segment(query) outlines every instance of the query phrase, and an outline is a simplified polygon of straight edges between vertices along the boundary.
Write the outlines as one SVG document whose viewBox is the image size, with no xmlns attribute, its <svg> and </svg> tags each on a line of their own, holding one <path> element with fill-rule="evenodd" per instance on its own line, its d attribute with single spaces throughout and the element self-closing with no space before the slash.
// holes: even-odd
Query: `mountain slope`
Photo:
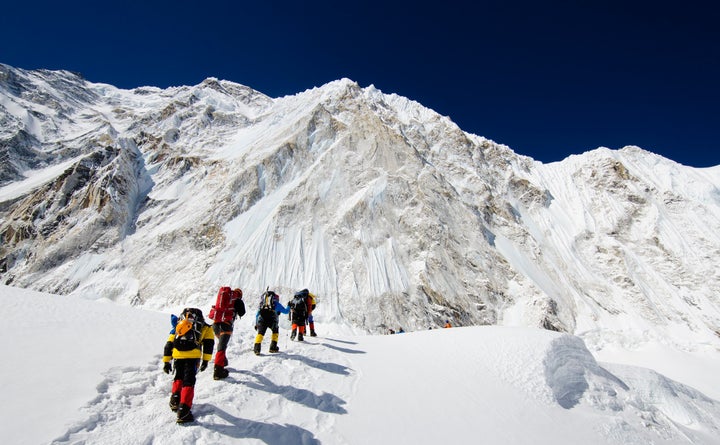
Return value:
<svg viewBox="0 0 720 445">
<path fill-rule="evenodd" d="M 323 324 L 321 335 L 302 343 L 287 341 L 288 320 L 281 319 L 281 354 L 256 356 L 250 352 L 253 339 L 252 317 L 240 318 L 228 349 L 231 373 L 226 381 L 213 381 L 209 370 L 198 374 L 193 411 L 198 423 L 179 427 L 168 405 L 171 377 L 163 373 L 160 355 L 170 326 L 168 314 L 0 286 L 0 299 L 9 325 L 22 326 L 30 312 L 41 329 L 9 331 L 6 339 L 36 363 L 2 367 L 0 377 L 6 384 L 0 411 L 4 421 L 0 429 L 5 441 L 12 444 L 69 443 L 135 444 L 140 443 L 278 443 L 289 444 L 438 443 L 478 443 L 548 444 L 567 443 L 600 444 L 720 444 L 720 404 L 697 390 L 648 369 L 597 361 L 578 337 L 539 329 L 490 326 L 435 330 L 388 336 L 350 336 L 342 326 Z M 716 378 L 720 363 L 703 354 L 694 357 L 715 373 L 705 379 L 690 379 L 693 385 L 710 388 L 717 394 Z"/>
<path fill-rule="evenodd" d="M 46 291 L 100 298 L 156 309 L 205 304 L 220 284 L 238 285 L 253 296 L 270 285 L 284 296 L 306 286 L 321 297 L 317 317 L 326 322 L 345 323 L 374 333 L 392 328 L 425 329 L 450 319 L 457 325 L 496 324 L 530 326 L 581 334 L 594 349 L 608 335 L 638 339 L 663 338 L 691 349 L 700 344 L 717 345 L 720 328 L 720 278 L 715 268 L 720 250 L 719 168 L 691 169 L 632 146 L 618 151 L 602 149 L 543 166 L 491 141 L 464 132 L 448 119 L 412 101 L 343 79 L 293 96 L 271 98 L 232 82 L 209 79 L 194 87 L 121 89 L 87 82 L 67 72 L 27 71 L 1 66 L 0 84 L 2 121 L 11 123 L 2 134 L 3 186 L 0 190 L 0 273 L 4 283 Z"/>
</svg>

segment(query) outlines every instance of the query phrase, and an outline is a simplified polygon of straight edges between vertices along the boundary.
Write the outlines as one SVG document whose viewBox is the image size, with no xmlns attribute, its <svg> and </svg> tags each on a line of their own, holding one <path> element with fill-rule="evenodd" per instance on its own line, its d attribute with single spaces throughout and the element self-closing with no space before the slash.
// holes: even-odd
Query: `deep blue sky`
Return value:
<svg viewBox="0 0 720 445">
<path fill-rule="evenodd" d="M 465 130 L 510 146 L 515 151 L 546 163 L 602 146 L 617 148 L 634 144 L 689 166 L 703 167 L 720 164 L 720 13 L 715 1 L 656 2 L 644 1 L 473 1 L 401 2 L 392 0 L 363 2 L 243 0 L 221 1 L 153 0 L 53 2 L 9 1 L 0 6 L 0 62 L 23 69 L 65 69 L 79 72 L 89 81 L 107 83 L 120 87 L 195 85 L 210 76 L 241 83 L 273 97 L 293 94 L 343 77 L 415 100 L 450 118 Z"/>
</svg>

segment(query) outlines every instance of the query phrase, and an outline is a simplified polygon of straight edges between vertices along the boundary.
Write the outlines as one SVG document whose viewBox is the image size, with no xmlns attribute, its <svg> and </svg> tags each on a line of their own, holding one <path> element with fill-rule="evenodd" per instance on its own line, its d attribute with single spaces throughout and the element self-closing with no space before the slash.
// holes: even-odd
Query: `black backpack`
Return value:
<svg viewBox="0 0 720 445">
<path fill-rule="evenodd" d="M 295 315 L 302 317 L 307 315 L 307 295 L 301 291 L 295 294 L 289 305 Z"/>
<path fill-rule="evenodd" d="M 197 308 L 185 308 L 175 327 L 175 338 L 172 346 L 179 351 L 188 351 L 200 348 L 202 339 L 202 331 L 205 325 L 204 317 L 201 310 Z"/>
<path fill-rule="evenodd" d="M 259 310 L 274 311 L 275 309 L 275 300 L 276 294 L 272 291 L 267 290 L 262 294 L 260 302 L 258 308 Z"/>
</svg>

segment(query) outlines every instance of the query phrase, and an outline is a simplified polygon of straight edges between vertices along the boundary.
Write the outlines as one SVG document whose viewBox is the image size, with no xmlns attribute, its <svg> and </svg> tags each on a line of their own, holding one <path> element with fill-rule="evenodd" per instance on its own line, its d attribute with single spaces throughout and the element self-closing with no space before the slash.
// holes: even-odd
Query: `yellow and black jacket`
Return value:
<svg viewBox="0 0 720 445">
<path fill-rule="evenodd" d="M 196 349 L 185 351 L 180 351 L 174 347 L 175 334 L 174 329 L 170 334 L 164 349 L 163 362 L 168 362 L 172 359 L 201 359 L 205 361 L 211 360 L 214 346 L 214 334 L 211 326 L 204 324 L 201 333 L 201 342 Z"/>
</svg>

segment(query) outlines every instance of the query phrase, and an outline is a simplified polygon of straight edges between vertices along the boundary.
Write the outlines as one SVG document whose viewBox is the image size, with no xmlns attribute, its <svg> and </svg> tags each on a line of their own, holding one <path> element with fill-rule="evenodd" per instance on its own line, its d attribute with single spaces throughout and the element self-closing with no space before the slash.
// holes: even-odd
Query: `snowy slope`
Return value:
<svg viewBox="0 0 720 445">
<path fill-rule="evenodd" d="M 7 332 L 5 345 L 22 359 L 0 371 L 4 387 L 0 433 L 6 443 L 23 444 L 101 443 L 106 444 L 168 443 L 363 444 L 367 443 L 432 444 L 436 443 L 591 444 L 720 444 L 720 403 L 691 387 L 716 385 L 715 377 L 704 380 L 689 375 L 683 384 L 645 368 L 596 361 L 578 337 L 530 328 L 488 327 L 440 329 L 390 336 L 357 336 L 338 326 L 319 324 L 320 336 L 301 343 L 287 341 L 286 320 L 281 328 L 281 354 L 256 357 L 249 351 L 254 334 L 247 317 L 238 321 L 229 349 L 231 376 L 225 381 L 213 381 L 209 371 L 199 374 L 194 411 L 199 422 L 188 426 L 177 426 L 167 405 L 171 378 L 161 371 L 160 355 L 169 327 L 169 317 L 165 314 L 0 286 L 0 302 L 5 309 L 5 320 L 16 329 Z M 720 362 L 699 356 L 697 363 L 719 373 Z"/>
<path fill-rule="evenodd" d="M 79 409 L 92 401 L 101 398 L 115 375 L 145 373 L 157 369 L 158 338 L 168 333 L 168 317 L 164 314 L 122 307 L 110 302 L 89 302 L 73 298 L 20 290 L 3 286 L 0 289 L 0 301 L 4 311 L 5 333 L 3 337 L 3 356 L 13 359 L 1 368 L 0 377 L 4 387 L 0 415 L 3 419 L 0 435 L 6 443 L 29 444 L 47 443 L 68 428 L 70 422 L 87 418 Z"/>
<path fill-rule="evenodd" d="M 290 96 L 271 98 L 244 86 L 212 78 L 192 87 L 124 89 L 88 82 L 66 71 L 27 71 L 0 66 L 0 283 L 89 300 L 107 300 L 152 311 L 173 312 L 186 305 L 205 306 L 220 285 L 240 286 L 251 296 L 270 286 L 285 296 L 306 286 L 320 297 L 316 318 L 347 333 L 385 333 L 389 327 L 421 332 L 450 320 L 457 326 L 538 327 L 577 335 L 595 355 L 607 361 L 652 368 L 712 395 L 705 360 L 717 361 L 720 336 L 720 168 L 691 169 L 633 146 L 615 150 L 601 148 L 547 166 L 514 153 L 510 148 L 463 131 L 448 119 L 410 100 L 344 79 Z"/>
<path fill-rule="evenodd" d="M 6 124 L 0 137 L 0 214 L 0 276 L 4 283 L 56 293 L 106 299 L 158 310 L 205 298 L 209 290 L 230 282 L 254 293 L 270 285 L 287 292 L 308 286 L 325 300 L 322 317 L 377 333 L 399 325 L 416 331 L 452 319 L 456 325 L 495 324 L 533 326 L 574 333 L 624 330 L 632 338 L 652 330 L 662 338 L 670 324 L 691 333 L 694 342 L 712 342 L 720 328 L 720 276 L 713 266 L 720 257 L 720 169 L 690 169 L 632 146 L 618 151 L 600 149 L 544 166 L 489 140 L 464 132 L 448 119 L 415 102 L 343 79 L 289 97 L 271 98 L 242 85 L 210 78 L 195 87 L 121 89 L 87 82 L 68 72 L 18 70 L 0 66 L 0 119 Z"/>
</svg>

